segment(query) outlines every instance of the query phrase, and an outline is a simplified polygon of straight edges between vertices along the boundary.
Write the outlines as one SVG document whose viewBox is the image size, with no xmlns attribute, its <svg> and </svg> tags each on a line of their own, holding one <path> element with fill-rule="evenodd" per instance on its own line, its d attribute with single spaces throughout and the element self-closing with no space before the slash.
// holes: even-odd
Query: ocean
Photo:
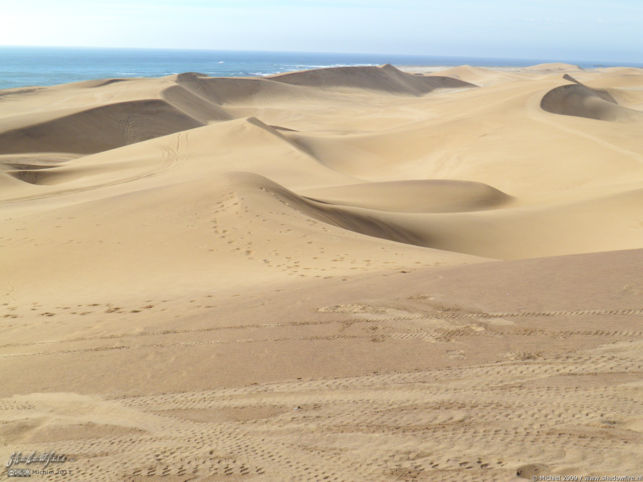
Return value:
<svg viewBox="0 0 643 482">
<path fill-rule="evenodd" d="M 267 52 L 184 50 L 33 47 L 0 47 L 0 89 L 33 86 L 44 86 L 92 79 L 134 77 L 157 77 L 185 72 L 197 72 L 214 76 L 260 76 L 298 70 L 335 66 L 392 64 L 397 65 L 442 65 L 449 66 L 466 64 L 484 66 L 524 66 L 551 61 L 544 59 L 494 59 L 409 55 Z M 583 67 L 610 66 L 606 63 L 569 61 Z"/>
</svg>

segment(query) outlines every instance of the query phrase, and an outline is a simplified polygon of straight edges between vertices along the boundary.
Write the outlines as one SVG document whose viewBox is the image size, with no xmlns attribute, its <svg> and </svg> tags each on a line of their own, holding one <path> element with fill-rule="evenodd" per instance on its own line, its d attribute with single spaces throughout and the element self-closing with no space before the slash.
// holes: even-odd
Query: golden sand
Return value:
<svg viewBox="0 0 643 482">
<path fill-rule="evenodd" d="M 212 78 L 190 73 L 156 79 L 115 79 L 0 92 L 0 463 L 13 454 L 54 451 L 69 459 L 48 469 L 69 471 L 46 476 L 50 480 L 519 480 L 537 475 L 643 475 L 643 70 L 630 68 L 586 70 L 563 64 L 545 64 L 524 69 L 452 68 L 437 71 L 386 66 L 325 69 L 261 78 Z"/>
</svg>

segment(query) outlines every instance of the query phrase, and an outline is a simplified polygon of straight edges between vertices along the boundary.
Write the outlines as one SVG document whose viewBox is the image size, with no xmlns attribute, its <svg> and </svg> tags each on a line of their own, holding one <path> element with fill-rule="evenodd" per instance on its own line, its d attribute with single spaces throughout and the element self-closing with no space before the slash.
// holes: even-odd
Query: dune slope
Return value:
<svg viewBox="0 0 643 482">
<path fill-rule="evenodd" d="M 548 92 L 541 101 L 541 107 L 548 112 L 559 114 L 577 116 L 601 120 L 643 120 L 643 113 L 618 105 L 615 99 L 608 91 L 589 88 L 567 74 L 563 77 L 573 83 L 555 88 Z"/>
<path fill-rule="evenodd" d="M 67 116 L 15 130 L 10 130 L 0 134 L 0 153 L 55 152 L 94 153 L 199 126 L 201 123 L 177 110 L 167 103 L 160 100 L 142 100 L 108 105 L 90 109 L 83 112 Z"/>
</svg>

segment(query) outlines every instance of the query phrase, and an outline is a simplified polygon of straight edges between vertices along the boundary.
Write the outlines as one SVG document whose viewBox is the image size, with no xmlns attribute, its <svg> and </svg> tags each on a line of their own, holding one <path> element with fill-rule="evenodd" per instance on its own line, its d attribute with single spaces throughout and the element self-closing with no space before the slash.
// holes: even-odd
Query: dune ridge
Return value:
<svg viewBox="0 0 643 482">
<path fill-rule="evenodd" d="M 55 452 L 71 456 L 64 466 L 74 480 L 457 480 L 523 480 L 534 475 L 627 475 L 641 472 L 643 388 L 640 379 L 642 347 L 643 163 L 641 69 L 582 69 L 560 64 L 529 68 L 427 67 L 414 74 L 389 66 L 332 68 L 255 78 L 214 78 L 192 72 L 153 79 L 108 79 L 0 92 L 0 360 L 0 459 L 7 461 L 12 453 Z"/>
<path fill-rule="evenodd" d="M 176 108 L 197 121 L 206 124 L 211 121 L 229 120 L 234 118 L 219 105 L 203 97 L 196 94 L 180 85 L 175 85 L 164 90 L 162 93 L 163 98 L 169 103 Z"/>
<path fill-rule="evenodd" d="M 512 200 L 510 196 L 490 186 L 479 183 L 463 181 L 437 180 L 412 180 L 402 181 L 376 182 L 345 186 L 337 186 L 308 193 L 310 199 L 326 203 L 341 204 L 359 207 L 401 212 L 443 212 L 474 211 L 488 209 L 502 205 Z"/>
<path fill-rule="evenodd" d="M 177 83 L 191 92 L 219 105 L 242 103 L 283 98 L 289 98 L 293 96 L 307 96 L 306 89 L 299 89 L 274 82 L 269 78 L 212 78 L 197 74 L 180 74 L 177 78 Z"/>
<path fill-rule="evenodd" d="M 475 85 L 455 78 L 440 76 L 416 76 L 403 72 L 388 63 L 381 67 L 337 67 L 282 74 L 269 77 L 273 80 L 284 83 L 298 85 L 318 87 L 350 87 L 413 95 L 421 95 L 440 88 L 452 88 L 475 87 Z"/>
</svg>

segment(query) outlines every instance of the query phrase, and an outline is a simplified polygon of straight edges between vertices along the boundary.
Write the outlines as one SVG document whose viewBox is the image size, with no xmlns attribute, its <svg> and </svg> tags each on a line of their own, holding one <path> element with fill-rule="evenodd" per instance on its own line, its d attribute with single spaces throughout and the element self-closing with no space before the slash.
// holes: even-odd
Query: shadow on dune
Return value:
<svg viewBox="0 0 643 482">
<path fill-rule="evenodd" d="M 231 104 L 243 104 L 280 99 L 290 100 L 298 98 L 310 98 L 311 94 L 308 90 L 275 82 L 267 78 L 233 78 L 213 77 L 192 73 L 185 73 L 177 76 L 177 84 L 186 90 L 202 99 L 220 106 Z"/>
<path fill-rule="evenodd" d="M 262 78 L 211 78 L 200 74 L 192 73 L 180 74 L 177 78 L 177 83 L 194 94 L 211 102 L 221 105 L 280 98 L 289 100 L 300 97 L 305 98 L 322 94 L 318 90 L 328 88 L 352 88 L 408 95 L 419 96 L 440 88 L 466 88 L 477 87 L 476 85 L 450 77 L 413 75 L 401 71 L 391 65 L 385 65 L 381 67 L 373 66 L 328 68 L 280 74 Z"/>
<path fill-rule="evenodd" d="M 305 198 L 293 192 L 281 185 L 263 176 L 247 172 L 227 173 L 231 185 L 237 190 L 259 190 L 272 196 L 285 205 L 307 216 L 322 222 L 358 233 L 408 244 L 426 246 L 426 240 L 411 230 L 380 219 L 377 215 L 372 215 L 366 211 L 360 212 L 345 207 L 332 205 Z"/>
<path fill-rule="evenodd" d="M 498 259 L 516 259 L 529 257 L 550 256 L 615 249 L 631 249 L 638 240 L 637 235 L 627 235 L 627 219 L 631 219 L 640 209 L 643 190 L 638 189 L 613 195 L 546 207 L 481 210 L 453 212 L 403 212 L 328 203 L 299 195 L 263 176 L 246 172 L 228 174 L 229 184 L 235 191 L 247 193 L 262 191 L 257 200 L 265 204 L 265 196 L 270 195 L 292 210 L 321 222 L 364 235 L 412 245 Z M 603 231 L 624 233 L 616 246 L 611 235 L 599 236 Z M 622 219 L 612 215 L 617 210 L 624 214 Z M 432 182 L 428 182 L 425 187 L 430 196 Z M 494 190 L 489 185 L 486 190 Z"/>
<path fill-rule="evenodd" d="M 173 106 L 194 119 L 204 124 L 213 121 L 231 120 L 234 117 L 224 110 L 221 106 L 207 98 L 207 95 L 200 95 L 181 85 L 175 85 L 165 89 L 162 93 L 162 97 Z"/>
<path fill-rule="evenodd" d="M 69 152 L 85 154 L 96 153 L 204 125 L 161 99 L 150 99 L 112 104 L 98 107 L 23 128 L 7 131 L 0 134 L 0 154 L 36 152 Z"/>
<path fill-rule="evenodd" d="M 611 94 L 605 90 L 593 89 L 584 85 L 566 73 L 563 78 L 574 83 L 554 88 L 547 93 L 541 100 L 541 108 L 550 113 L 588 118 L 597 120 L 616 121 L 643 120 L 643 113 L 619 105 Z"/>
</svg>

